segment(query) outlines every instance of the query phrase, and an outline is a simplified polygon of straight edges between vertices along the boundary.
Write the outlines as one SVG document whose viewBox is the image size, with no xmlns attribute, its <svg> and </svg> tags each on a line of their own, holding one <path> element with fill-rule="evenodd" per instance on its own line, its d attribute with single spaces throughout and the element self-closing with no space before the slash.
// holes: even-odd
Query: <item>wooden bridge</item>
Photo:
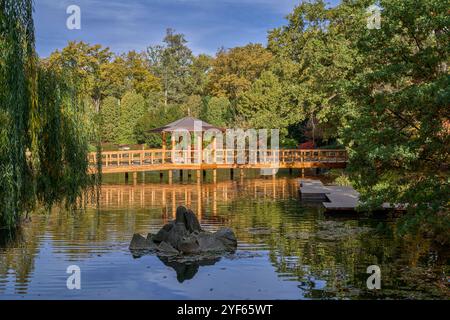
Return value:
<svg viewBox="0 0 450 320">
<path fill-rule="evenodd" d="M 168 171 L 170 179 L 174 170 L 196 170 L 198 178 L 201 170 L 213 170 L 213 176 L 215 177 L 217 169 L 270 169 L 275 175 L 278 169 L 301 169 L 314 168 L 345 168 L 347 161 L 347 154 L 345 150 L 318 149 L 293 149 L 259 150 L 240 150 L 232 149 L 200 150 L 149 149 L 147 150 L 109 151 L 101 153 L 102 173 L 133 173 L 151 171 Z M 90 169 L 93 174 L 96 170 L 97 153 L 93 152 L 89 154 Z"/>
</svg>

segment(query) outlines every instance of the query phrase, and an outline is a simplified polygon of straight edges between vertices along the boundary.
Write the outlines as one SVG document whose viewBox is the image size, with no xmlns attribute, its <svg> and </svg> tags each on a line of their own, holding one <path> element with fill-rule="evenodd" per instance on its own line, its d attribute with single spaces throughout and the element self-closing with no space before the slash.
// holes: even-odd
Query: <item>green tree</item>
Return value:
<svg viewBox="0 0 450 320">
<path fill-rule="evenodd" d="M 185 38 L 183 34 L 178 34 L 172 29 L 167 29 L 166 35 L 163 41 L 165 45 L 157 45 L 148 47 L 147 52 L 152 72 L 161 79 L 164 96 L 164 105 L 175 103 L 182 103 L 186 97 L 187 93 L 189 75 L 193 57 L 191 50 L 187 47 Z"/>
<path fill-rule="evenodd" d="M 240 95 L 251 87 L 252 82 L 256 80 L 264 70 L 267 70 L 272 59 L 272 54 L 260 44 L 249 44 L 243 47 L 237 47 L 227 50 L 222 49 L 217 54 L 216 58 L 213 63 L 213 67 L 209 74 L 209 87 L 210 91 L 213 96 L 222 96 L 227 97 L 232 102 L 236 100 Z"/>
<path fill-rule="evenodd" d="M 289 97 L 283 89 L 282 83 L 278 79 L 272 72 L 267 71 L 262 74 L 260 78 L 256 80 L 248 91 L 247 91 L 239 98 L 237 106 L 237 113 L 241 118 L 245 126 L 256 128 L 278 128 L 283 130 L 292 124 L 301 121 L 305 116 L 301 113 L 296 111 L 296 106 L 293 107 L 289 102 Z"/>
<path fill-rule="evenodd" d="M 193 58 L 193 61 L 190 67 L 189 77 L 187 82 L 188 86 L 188 92 L 192 95 L 207 96 L 208 92 L 209 74 L 211 70 L 214 59 L 209 56 L 204 54 L 200 54 L 199 56 Z"/>
<path fill-rule="evenodd" d="M 187 97 L 185 102 L 179 107 L 179 112 L 183 117 L 187 116 L 196 117 L 196 118 L 200 117 L 203 107 L 203 100 L 201 96 L 197 95 L 192 95 L 188 97 Z"/>
<path fill-rule="evenodd" d="M 404 218 L 404 226 L 410 229 L 437 233 L 448 241 L 450 225 L 448 196 L 450 192 L 448 169 L 450 158 L 449 112 L 448 103 L 450 95 L 449 58 L 448 1 L 420 0 L 393 0 L 380 2 L 382 9 L 382 27 L 378 30 L 370 30 L 365 27 L 365 18 L 363 14 L 359 15 L 359 23 L 354 25 L 358 36 L 354 39 L 366 65 L 348 85 L 349 95 L 356 111 L 349 116 L 348 124 L 342 127 L 342 137 L 349 150 L 351 177 L 360 191 L 367 206 L 374 208 L 384 202 L 408 204 L 408 213 Z"/>
<path fill-rule="evenodd" d="M 60 51 L 58 50 L 51 54 L 49 58 L 50 63 L 56 68 L 70 72 L 71 76 L 77 79 L 82 83 L 82 89 L 84 93 L 92 99 L 96 111 L 99 112 L 101 100 L 106 96 L 105 88 L 102 77 L 102 66 L 110 61 L 112 54 L 108 48 L 104 48 L 100 45 L 90 45 L 82 41 L 78 42 L 72 40 L 67 46 Z"/>
<path fill-rule="evenodd" d="M 120 122 L 120 100 L 114 97 L 107 97 L 102 101 L 100 116 L 101 114 L 100 128 L 101 130 L 102 142 L 112 142 L 114 143 L 119 141 L 118 134 L 119 136 L 119 128 L 118 126 Z"/>
<path fill-rule="evenodd" d="M 213 97 L 208 100 L 206 106 L 206 110 L 204 110 L 202 117 L 205 121 L 211 124 L 222 127 L 226 127 L 229 120 L 231 104 L 229 100 L 225 97 Z"/>
<path fill-rule="evenodd" d="M 367 29 L 367 8 L 372 2 L 361 0 L 357 1 L 344 1 L 335 7 L 327 7 L 323 1 L 317 1 L 299 4 L 288 17 L 288 25 L 272 31 L 269 35 L 269 50 L 276 56 L 270 70 L 279 77 L 286 95 L 311 120 L 316 119 L 327 135 L 336 137 L 347 146 L 350 158 L 348 171 L 354 184 L 361 193 L 364 206 L 369 209 L 379 208 L 382 203 L 408 204 L 408 214 L 404 216 L 403 230 L 419 230 L 438 233 L 435 239 L 447 238 L 450 222 L 448 206 L 449 182 L 448 172 L 449 154 L 449 115 L 448 111 L 449 77 L 448 1 L 420 0 L 405 0 L 380 1 L 382 20 L 380 29 Z M 250 94 L 252 104 L 259 101 Z"/>
<path fill-rule="evenodd" d="M 293 12 L 287 16 L 288 24 L 269 33 L 268 48 L 276 57 L 271 69 L 279 78 L 282 83 L 286 96 L 291 98 L 290 103 L 297 108 L 297 113 L 301 113 L 311 121 L 317 120 L 317 124 L 324 128 L 324 137 L 337 137 L 339 129 L 346 119 L 345 115 L 349 112 L 348 98 L 344 89 L 346 83 L 354 78 L 356 72 L 361 68 L 363 61 L 355 44 L 354 40 L 358 37 L 353 27 L 355 15 L 360 15 L 366 7 L 367 1 L 358 1 L 353 3 L 346 1 L 335 7 L 330 7 L 323 1 L 304 2 L 294 8 Z"/>
<path fill-rule="evenodd" d="M 68 207 L 75 207 L 81 194 L 97 180 L 92 180 L 88 174 L 88 141 L 95 133 L 87 121 L 83 96 L 81 92 L 81 84 L 78 79 L 61 68 L 47 61 L 39 62 L 35 53 L 34 33 L 32 13 L 32 1 L 3 0 L 0 5 L 0 174 L 0 228 L 12 229 L 19 224 L 24 214 L 33 210 L 38 203 L 49 208 L 55 204 L 64 204 Z"/>
<path fill-rule="evenodd" d="M 145 98 L 149 97 L 152 93 L 157 92 L 161 90 L 160 81 L 157 77 L 150 72 L 150 67 L 146 56 L 142 53 L 136 53 L 134 50 L 127 53 L 117 56 L 109 63 L 105 63 L 101 65 L 100 76 L 102 83 L 102 88 L 106 95 L 113 96 L 119 99 L 124 95 L 126 91 L 134 91 L 140 94 Z"/>
<path fill-rule="evenodd" d="M 126 144 L 136 143 L 135 128 L 136 124 L 140 118 L 144 115 L 147 109 L 145 99 L 140 95 L 134 92 L 127 92 L 123 97 L 121 101 L 120 109 L 119 124 L 117 130 L 117 138 L 119 143 Z"/>
</svg>

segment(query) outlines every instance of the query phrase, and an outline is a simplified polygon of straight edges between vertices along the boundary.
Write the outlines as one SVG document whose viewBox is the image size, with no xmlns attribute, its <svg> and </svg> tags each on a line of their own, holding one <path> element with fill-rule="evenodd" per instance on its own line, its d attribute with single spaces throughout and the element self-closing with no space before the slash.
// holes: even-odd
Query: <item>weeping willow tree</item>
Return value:
<svg viewBox="0 0 450 320">
<path fill-rule="evenodd" d="M 63 204 L 68 207 L 75 207 L 81 195 L 99 180 L 88 175 L 88 141 L 95 135 L 86 119 L 85 101 L 81 93 L 79 81 L 62 70 L 57 69 L 47 63 L 39 62 L 35 50 L 34 31 L 32 14 L 33 5 L 31 0 L 0 0 L 0 186 L 0 227 L 10 229 L 17 225 L 23 216 L 31 211 L 39 204 L 49 208 L 55 204 Z"/>
</svg>

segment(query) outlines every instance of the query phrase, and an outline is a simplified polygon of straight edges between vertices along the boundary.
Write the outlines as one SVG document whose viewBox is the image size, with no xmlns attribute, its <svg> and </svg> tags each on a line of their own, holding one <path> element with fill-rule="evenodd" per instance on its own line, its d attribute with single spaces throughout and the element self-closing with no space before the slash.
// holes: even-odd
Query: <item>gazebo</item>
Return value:
<svg viewBox="0 0 450 320">
<path fill-rule="evenodd" d="M 169 133 L 171 134 L 171 142 L 172 150 L 174 150 L 176 141 L 175 141 L 173 133 L 183 131 L 187 131 L 191 134 L 197 134 L 197 143 L 200 148 L 200 162 L 202 161 L 201 157 L 203 150 L 203 132 L 213 129 L 224 132 L 226 129 L 212 125 L 206 122 L 196 118 L 188 116 L 180 119 L 161 127 L 149 130 L 147 132 L 154 133 L 162 133 L 162 144 L 163 154 L 165 154 L 166 148 L 166 134 Z"/>
</svg>

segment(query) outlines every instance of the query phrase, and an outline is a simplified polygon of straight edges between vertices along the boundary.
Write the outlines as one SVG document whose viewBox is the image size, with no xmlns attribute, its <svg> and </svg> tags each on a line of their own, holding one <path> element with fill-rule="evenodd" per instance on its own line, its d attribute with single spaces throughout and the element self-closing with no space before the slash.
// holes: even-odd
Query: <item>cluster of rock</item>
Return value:
<svg viewBox="0 0 450 320">
<path fill-rule="evenodd" d="M 176 219 L 163 226 L 156 235 L 149 234 L 145 237 L 139 234 L 134 234 L 129 247 L 131 251 L 138 250 L 154 251 L 162 255 L 174 255 L 197 254 L 212 253 L 235 252 L 237 245 L 237 241 L 234 232 L 229 228 L 223 228 L 214 233 L 208 232 L 203 230 L 195 214 L 184 206 L 179 206 L 176 211 Z"/>
</svg>

